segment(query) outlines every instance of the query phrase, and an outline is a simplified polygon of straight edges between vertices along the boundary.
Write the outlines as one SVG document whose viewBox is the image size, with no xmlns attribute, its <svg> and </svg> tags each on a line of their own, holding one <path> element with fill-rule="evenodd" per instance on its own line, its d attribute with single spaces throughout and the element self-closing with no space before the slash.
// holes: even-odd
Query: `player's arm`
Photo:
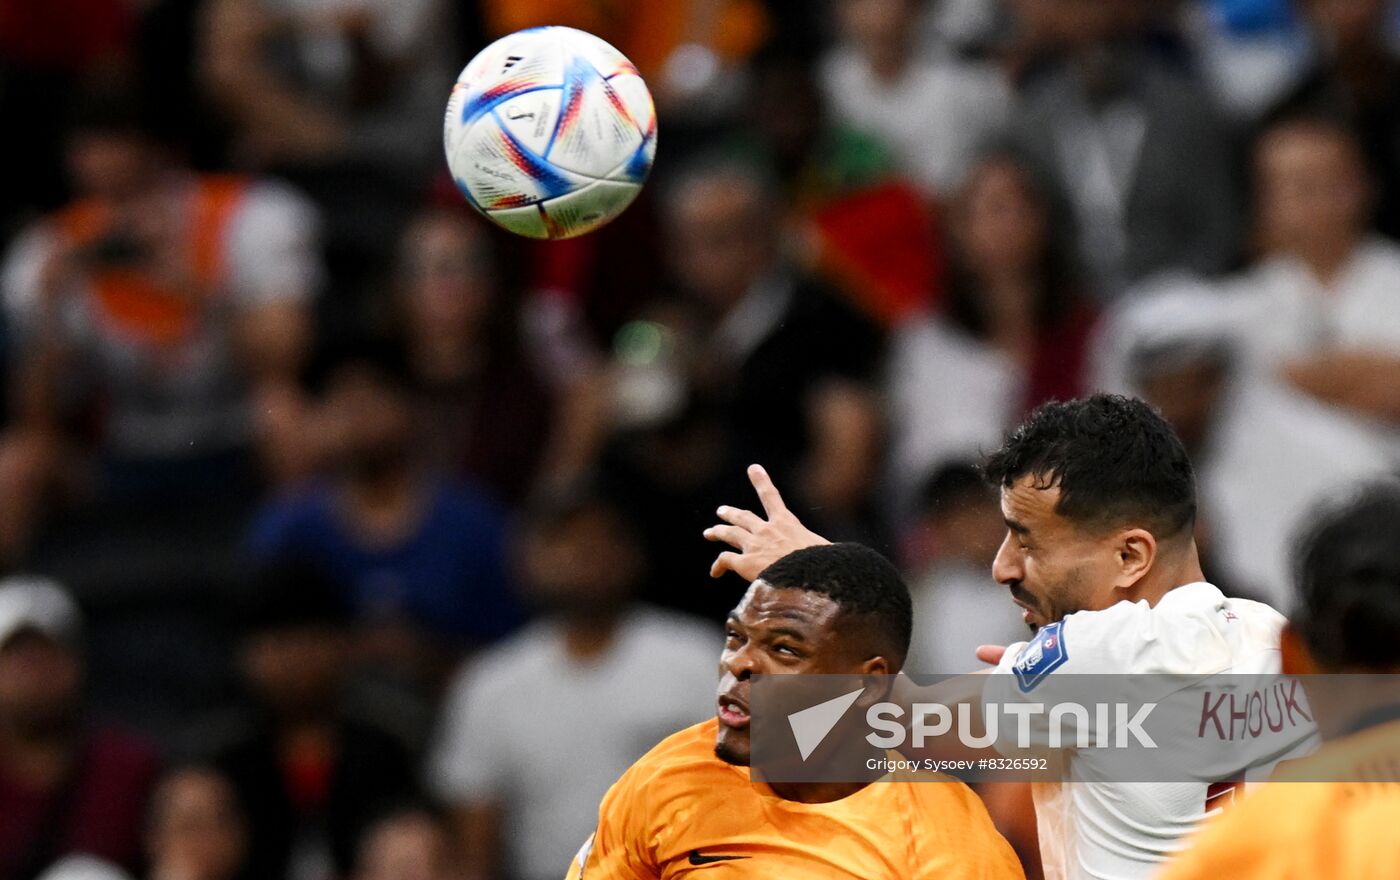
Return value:
<svg viewBox="0 0 1400 880">
<path fill-rule="evenodd" d="M 1400 422 L 1400 358 L 1386 352 L 1356 351 L 1343 351 L 1292 361 L 1283 366 L 1283 376 L 1297 388 L 1322 401 L 1391 423 Z"/>
<path fill-rule="evenodd" d="M 986 676 L 993 669 L 984 669 L 973 673 L 955 676 L 930 684 L 917 684 L 906 675 L 897 676 L 891 700 L 906 710 L 902 720 L 907 734 L 898 751 L 906 757 L 919 760 L 965 761 L 998 756 L 994 748 L 973 748 L 952 732 L 924 739 L 921 743 L 915 738 L 915 707 L 921 704 L 939 704 L 955 712 L 960 705 L 969 706 L 967 736 L 976 740 L 985 734 L 982 710 Z"/>
<path fill-rule="evenodd" d="M 704 537 L 708 540 L 728 544 L 736 550 L 722 552 L 712 565 L 711 576 L 716 578 L 731 570 L 750 582 L 772 563 L 796 550 L 831 542 L 806 528 L 786 506 L 778 490 L 762 465 L 749 465 L 747 474 L 759 497 L 766 519 L 749 510 L 726 506 L 719 507 L 716 515 L 723 521 L 705 530 Z"/>
</svg>

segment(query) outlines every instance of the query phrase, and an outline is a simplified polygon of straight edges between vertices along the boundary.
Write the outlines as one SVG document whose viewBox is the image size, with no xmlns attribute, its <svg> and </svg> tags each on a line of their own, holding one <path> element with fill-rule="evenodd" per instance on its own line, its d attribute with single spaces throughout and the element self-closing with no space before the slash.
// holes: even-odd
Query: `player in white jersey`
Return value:
<svg viewBox="0 0 1400 880">
<path fill-rule="evenodd" d="M 1003 673 L 988 680 L 988 702 L 1020 699 L 1050 702 L 1056 685 L 1075 673 L 1127 673 L 1150 683 L 1229 674 L 1272 674 L 1280 671 L 1278 640 L 1284 618 L 1265 604 L 1228 598 L 1204 579 L 1193 534 L 1196 506 L 1194 477 L 1186 452 L 1170 426 L 1144 402 L 1117 396 L 1097 396 L 1039 407 L 983 465 L 984 474 L 998 487 L 1008 531 L 993 566 L 993 577 L 1007 587 L 1035 636 L 1027 643 L 980 649 L 977 656 Z M 1233 748 L 1212 753 L 1210 763 L 1172 782 L 1104 782 L 1090 751 L 1060 751 L 1066 783 L 1036 784 L 1035 801 L 1043 865 L 1047 878 L 1136 878 L 1150 876 L 1206 815 L 1234 795 L 1238 782 L 1266 776 L 1278 760 L 1310 751 L 1316 735 L 1301 705 L 1286 724 L 1262 725 L 1254 736 L 1247 710 L 1242 731 L 1233 710 L 1254 696 L 1248 691 L 1231 695 L 1191 694 L 1202 706 L 1199 731 L 1204 740 L 1218 732 Z M 748 579 L 790 550 L 825 541 L 801 525 L 760 467 L 749 470 L 768 517 L 724 506 L 717 514 L 725 522 L 706 531 L 706 537 L 737 548 L 718 557 L 711 574 L 732 570 Z M 1273 711 L 1282 713 L 1284 698 L 1302 698 L 1274 693 Z"/>
</svg>

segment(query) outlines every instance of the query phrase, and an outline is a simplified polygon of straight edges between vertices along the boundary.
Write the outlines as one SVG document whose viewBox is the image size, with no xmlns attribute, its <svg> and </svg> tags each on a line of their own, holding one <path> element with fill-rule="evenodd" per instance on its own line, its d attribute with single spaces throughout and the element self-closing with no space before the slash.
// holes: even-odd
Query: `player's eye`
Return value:
<svg viewBox="0 0 1400 880">
<path fill-rule="evenodd" d="M 736 631 L 732 629 L 728 629 L 726 632 L 726 643 L 728 647 L 733 647 L 740 643 L 742 639 L 741 635 Z"/>
<path fill-rule="evenodd" d="M 802 653 L 793 646 L 785 644 L 774 645 L 774 650 L 776 653 L 780 653 L 795 657 L 801 657 Z"/>
</svg>

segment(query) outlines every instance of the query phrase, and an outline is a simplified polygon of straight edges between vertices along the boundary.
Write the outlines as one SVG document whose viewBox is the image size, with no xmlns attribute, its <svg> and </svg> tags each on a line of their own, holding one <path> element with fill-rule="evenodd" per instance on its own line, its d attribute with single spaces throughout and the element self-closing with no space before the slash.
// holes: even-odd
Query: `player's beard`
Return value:
<svg viewBox="0 0 1400 880">
<path fill-rule="evenodd" d="M 1044 600 L 1036 605 L 1042 610 L 1042 615 L 1048 623 L 1054 623 L 1062 620 L 1070 614 L 1085 610 L 1089 607 L 1085 576 L 1080 568 L 1070 569 L 1058 582 L 1053 590 L 1048 590 Z M 1034 632 L 1039 627 L 1033 627 Z"/>
<path fill-rule="evenodd" d="M 741 752 L 731 744 L 721 740 L 717 742 L 714 751 L 715 755 L 724 762 L 732 765 L 746 767 L 750 766 L 750 756 L 747 751 Z"/>
<path fill-rule="evenodd" d="M 1010 585 L 1011 595 L 1020 602 L 1032 608 L 1037 615 L 1043 619 L 1044 623 L 1027 622 L 1031 633 L 1036 633 L 1042 626 L 1062 620 L 1065 616 L 1086 609 L 1085 594 L 1085 578 L 1079 568 L 1071 570 L 1052 587 L 1048 587 L 1043 596 L 1037 596 L 1019 583 Z"/>
</svg>

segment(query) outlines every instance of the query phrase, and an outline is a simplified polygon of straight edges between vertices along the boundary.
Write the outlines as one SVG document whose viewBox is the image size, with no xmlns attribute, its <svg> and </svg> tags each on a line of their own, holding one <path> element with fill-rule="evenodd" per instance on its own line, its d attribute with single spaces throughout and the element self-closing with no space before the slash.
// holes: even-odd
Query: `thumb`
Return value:
<svg viewBox="0 0 1400 880">
<path fill-rule="evenodd" d="M 976 648 L 975 655 L 979 661 L 991 665 L 996 665 L 1000 663 L 1008 648 L 1003 645 L 981 645 Z"/>
</svg>

